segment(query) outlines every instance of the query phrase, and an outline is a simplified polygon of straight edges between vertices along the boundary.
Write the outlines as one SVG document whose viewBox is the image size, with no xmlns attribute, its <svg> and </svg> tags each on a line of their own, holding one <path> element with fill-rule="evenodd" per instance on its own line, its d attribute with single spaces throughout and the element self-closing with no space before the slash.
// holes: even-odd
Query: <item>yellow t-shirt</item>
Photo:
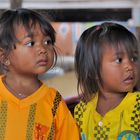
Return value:
<svg viewBox="0 0 140 140">
<path fill-rule="evenodd" d="M 78 129 L 74 120 L 68 109 L 61 96 L 55 89 L 51 88 L 49 88 L 44 84 L 33 94 L 30 96 L 24 99 L 20 100 L 18 99 L 9 92 L 5 87 L 1 79 L 0 80 L 0 140 L 79 140 L 79 136 Z"/>
<path fill-rule="evenodd" d="M 140 140 L 140 137 L 137 135 L 140 135 L 140 92 L 136 92 L 134 93 L 128 93 L 121 103 L 115 108 L 106 113 L 104 117 L 103 117 L 96 111 L 96 107 L 98 98 L 98 96 L 95 96 L 91 101 L 86 104 L 84 102 L 80 102 L 75 108 L 74 116 L 80 129 L 82 140 Z"/>
</svg>

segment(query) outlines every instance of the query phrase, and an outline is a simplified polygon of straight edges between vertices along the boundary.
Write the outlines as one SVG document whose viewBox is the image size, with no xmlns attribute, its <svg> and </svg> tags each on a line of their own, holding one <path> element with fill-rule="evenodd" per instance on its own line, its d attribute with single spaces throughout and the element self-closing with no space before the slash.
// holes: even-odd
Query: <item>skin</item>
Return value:
<svg viewBox="0 0 140 140">
<path fill-rule="evenodd" d="M 9 54 L 7 59 L 8 63 L 8 70 L 9 70 L 4 78 L 4 81 L 6 81 L 7 85 L 12 88 L 13 95 L 17 97 L 18 98 L 23 98 L 18 96 L 16 93 L 21 93 L 26 97 L 30 95 L 36 91 L 41 85 L 42 83 L 37 79 L 38 74 L 40 74 L 44 73 L 49 70 L 52 65 L 53 65 L 54 59 L 54 52 L 52 48 L 51 40 L 49 36 L 44 36 L 41 30 L 39 25 L 35 25 L 37 26 L 33 29 L 33 36 L 30 36 L 23 26 L 22 25 L 18 26 L 17 25 L 16 36 L 19 41 L 15 44 L 17 49 L 13 49 Z"/>
<path fill-rule="evenodd" d="M 97 111 L 103 116 L 109 111 L 117 106 L 123 99 L 128 91 L 132 91 L 135 85 L 136 85 L 138 74 L 138 68 L 137 70 L 138 64 L 137 59 L 138 55 L 136 52 L 135 56 L 136 54 L 135 58 L 129 58 L 127 52 L 126 53 L 125 49 L 118 49 L 118 51 L 114 48 L 113 47 L 105 46 L 105 48 L 103 51 L 103 55 L 101 69 L 101 76 L 103 81 L 102 86 L 100 86 L 99 96 L 97 106 Z"/>
</svg>

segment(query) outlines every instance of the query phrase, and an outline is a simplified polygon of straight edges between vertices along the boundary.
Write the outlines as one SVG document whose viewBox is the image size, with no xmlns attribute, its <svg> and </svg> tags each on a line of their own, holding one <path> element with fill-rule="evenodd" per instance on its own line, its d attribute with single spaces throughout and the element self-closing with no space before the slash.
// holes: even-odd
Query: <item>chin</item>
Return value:
<svg viewBox="0 0 140 140">
<path fill-rule="evenodd" d="M 39 70 L 37 73 L 38 75 L 46 73 L 48 70 Z"/>
<path fill-rule="evenodd" d="M 129 88 L 129 89 L 124 90 L 124 92 L 133 92 L 133 88 Z"/>
</svg>

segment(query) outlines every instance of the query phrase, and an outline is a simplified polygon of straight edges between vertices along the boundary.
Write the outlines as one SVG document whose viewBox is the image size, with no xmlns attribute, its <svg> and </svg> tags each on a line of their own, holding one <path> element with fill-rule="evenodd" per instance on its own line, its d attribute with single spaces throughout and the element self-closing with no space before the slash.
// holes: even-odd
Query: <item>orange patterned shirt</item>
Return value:
<svg viewBox="0 0 140 140">
<path fill-rule="evenodd" d="M 54 89 L 48 87 L 44 84 L 33 94 L 30 96 L 24 99 L 20 100 L 10 93 L 4 85 L 2 81 L 2 79 L 0 79 L 0 140 L 79 140 L 79 135 L 77 127 L 75 122 L 60 94 Z"/>
</svg>

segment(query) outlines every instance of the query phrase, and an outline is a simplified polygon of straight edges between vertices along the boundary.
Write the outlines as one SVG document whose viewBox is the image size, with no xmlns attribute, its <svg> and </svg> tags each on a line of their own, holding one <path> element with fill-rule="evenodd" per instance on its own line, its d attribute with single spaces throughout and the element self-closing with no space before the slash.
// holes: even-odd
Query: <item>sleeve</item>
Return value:
<svg viewBox="0 0 140 140">
<path fill-rule="evenodd" d="M 66 104 L 65 103 L 63 99 L 62 100 L 59 105 L 56 116 L 55 121 L 56 129 L 55 140 L 80 140 L 80 133 L 77 126 L 75 121 L 73 117 L 72 116 L 72 115 L 68 109 Z"/>
</svg>

